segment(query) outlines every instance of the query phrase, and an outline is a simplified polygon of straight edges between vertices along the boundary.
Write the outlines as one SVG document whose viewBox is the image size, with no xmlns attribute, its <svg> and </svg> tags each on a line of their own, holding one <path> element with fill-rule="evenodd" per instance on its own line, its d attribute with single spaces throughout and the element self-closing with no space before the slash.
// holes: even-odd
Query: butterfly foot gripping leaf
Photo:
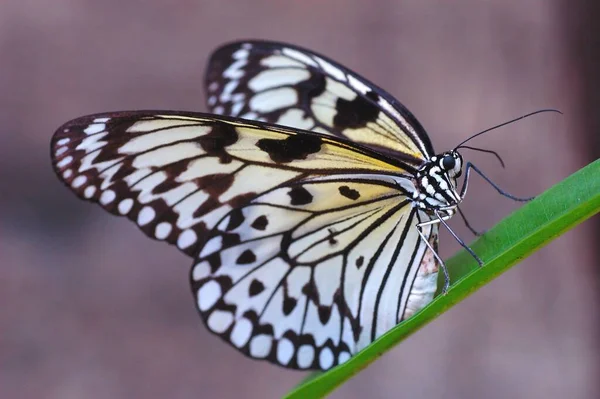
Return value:
<svg viewBox="0 0 600 399">
<path fill-rule="evenodd" d="M 436 155 L 424 129 L 410 112 L 383 90 L 329 59 L 298 47 L 268 42 L 233 43 L 216 51 L 210 61 L 206 79 L 209 106 L 215 114 L 157 111 L 116 112 L 81 117 L 59 127 L 51 142 L 51 157 L 58 177 L 81 198 L 98 203 L 111 213 L 129 218 L 149 237 L 171 243 L 193 259 L 190 280 L 197 307 L 208 328 L 248 356 L 296 369 L 327 369 L 341 363 L 433 300 L 440 261 L 437 255 L 438 224 L 452 216 L 463 197 L 456 189 L 464 162 L 456 150 Z"/>
</svg>

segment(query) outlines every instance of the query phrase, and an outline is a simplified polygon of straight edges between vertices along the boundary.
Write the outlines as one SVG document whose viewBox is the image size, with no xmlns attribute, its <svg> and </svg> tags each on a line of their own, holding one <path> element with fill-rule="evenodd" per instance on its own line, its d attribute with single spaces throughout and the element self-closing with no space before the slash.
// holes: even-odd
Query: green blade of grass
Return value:
<svg viewBox="0 0 600 399">
<path fill-rule="evenodd" d="M 384 353 L 487 283 L 536 250 L 545 245 L 555 238 L 598 212 L 600 208 L 600 160 L 596 160 L 550 189 L 506 218 L 472 244 L 471 248 L 480 256 L 486 264 L 480 269 L 472 257 L 463 249 L 447 261 L 452 283 L 449 293 L 437 297 L 434 301 L 419 313 L 396 326 L 353 357 L 345 363 L 302 383 L 286 395 L 287 399 L 314 398 L 325 396 L 361 370 L 365 368 Z"/>
</svg>

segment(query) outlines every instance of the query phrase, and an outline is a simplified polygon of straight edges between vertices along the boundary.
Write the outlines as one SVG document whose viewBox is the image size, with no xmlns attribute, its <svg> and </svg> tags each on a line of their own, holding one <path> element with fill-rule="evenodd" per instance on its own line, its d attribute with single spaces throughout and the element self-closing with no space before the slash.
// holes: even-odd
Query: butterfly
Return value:
<svg viewBox="0 0 600 399">
<path fill-rule="evenodd" d="M 172 244 L 194 259 L 189 278 L 197 309 L 208 329 L 248 356 L 295 369 L 327 369 L 342 363 L 394 326 L 423 308 L 435 295 L 439 267 L 446 271 L 437 253 L 439 225 L 454 215 L 465 194 L 470 169 L 456 148 L 436 155 L 425 129 L 403 105 L 380 88 L 332 60 L 308 50 L 282 43 L 245 40 L 220 47 L 211 57 L 205 79 L 208 105 L 213 114 L 165 111 L 141 111 L 102 113 L 75 119 L 58 128 L 51 141 L 52 164 L 57 175 L 79 198 L 98 203 L 110 213 L 129 218 L 149 237 Z M 462 190 L 457 187 L 464 168 L 466 172 Z"/>
</svg>

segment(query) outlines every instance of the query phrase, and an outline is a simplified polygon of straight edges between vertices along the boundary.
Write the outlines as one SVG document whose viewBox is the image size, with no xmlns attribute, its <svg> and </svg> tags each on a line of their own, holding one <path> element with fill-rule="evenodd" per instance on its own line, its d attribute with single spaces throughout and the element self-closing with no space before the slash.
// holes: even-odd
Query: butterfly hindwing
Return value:
<svg viewBox="0 0 600 399">
<path fill-rule="evenodd" d="M 210 60 L 205 80 L 208 106 L 212 112 L 248 119 L 264 121 L 345 138 L 399 158 L 418 166 L 423 160 L 433 155 L 433 148 L 425 131 L 415 117 L 399 102 L 383 90 L 348 69 L 325 57 L 305 49 L 281 43 L 260 41 L 234 42 L 215 51 Z"/>
<path fill-rule="evenodd" d="M 210 232 L 191 273 L 192 288 L 201 314 L 208 328 L 251 357 L 262 358 L 287 367 L 303 369 L 327 369 L 343 362 L 400 321 L 406 312 L 410 293 L 425 252 L 415 227 L 420 217 L 402 190 L 389 182 L 359 179 L 351 175 L 341 175 L 330 178 L 301 180 L 268 191 L 252 200 L 246 205 L 231 211 Z M 424 229 L 427 236 L 434 234 L 431 226 Z"/>
</svg>

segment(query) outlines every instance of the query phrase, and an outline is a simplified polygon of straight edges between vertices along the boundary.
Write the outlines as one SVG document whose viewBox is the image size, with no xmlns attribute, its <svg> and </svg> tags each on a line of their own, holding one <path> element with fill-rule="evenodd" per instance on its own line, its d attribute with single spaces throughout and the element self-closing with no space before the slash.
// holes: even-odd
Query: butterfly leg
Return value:
<svg viewBox="0 0 600 399">
<path fill-rule="evenodd" d="M 437 210 L 435 210 L 435 214 L 438 218 L 439 222 L 445 226 L 447 230 L 451 233 L 458 243 L 469 252 L 473 258 L 477 261 L 480 267 L 483 266 L 483 262 L 471 248 L 466 245 L 463 240 L 458 237 L 446 222 L 444 218 L 441 216 Z"/>
<path fill-rule="evenodd" d="M 476 236 L 481 236 L 486 232 L 484 231 L 480 231 L 476 230 L 471 226 L 466 217 L 462 211 L 458 206 L 457 208 L 459 213 L 467 228 Z"/>
<path fill-rule="evenodd" d="M 503 196 L 519 202 L 526 202 L 531 200 L 536 197 L 529 197 L 525 198 L 517 197 L 503 190 L 498 186 L 471 162 L 467 162 L 465 172 L 465 176 L 463 186 L 461 190 L 460 197 L 463 199 L 467 191 L 468 183 L 471 169 L 476 172 Z"/>
<path fill-rule="evenodd" d="M 416 225 L 418 233 L 423 241 L 432 253 L 439 263 L 442 270 L 444 274 L 444 285 L 442 290 L 442 294 L 446 294 L 449 288 L 450 284 L 450 279 L 448 271 L 444 262 L 438 254 L 431 245 L 428 238 L 423 234 L 422 230 L 422 226 L 429 224 L 433 224 L 430 222 L 426 222 L 424 223 L 420 223 Z M 433 221 L 436 222 L 438 221 Z"/>
</svg>

